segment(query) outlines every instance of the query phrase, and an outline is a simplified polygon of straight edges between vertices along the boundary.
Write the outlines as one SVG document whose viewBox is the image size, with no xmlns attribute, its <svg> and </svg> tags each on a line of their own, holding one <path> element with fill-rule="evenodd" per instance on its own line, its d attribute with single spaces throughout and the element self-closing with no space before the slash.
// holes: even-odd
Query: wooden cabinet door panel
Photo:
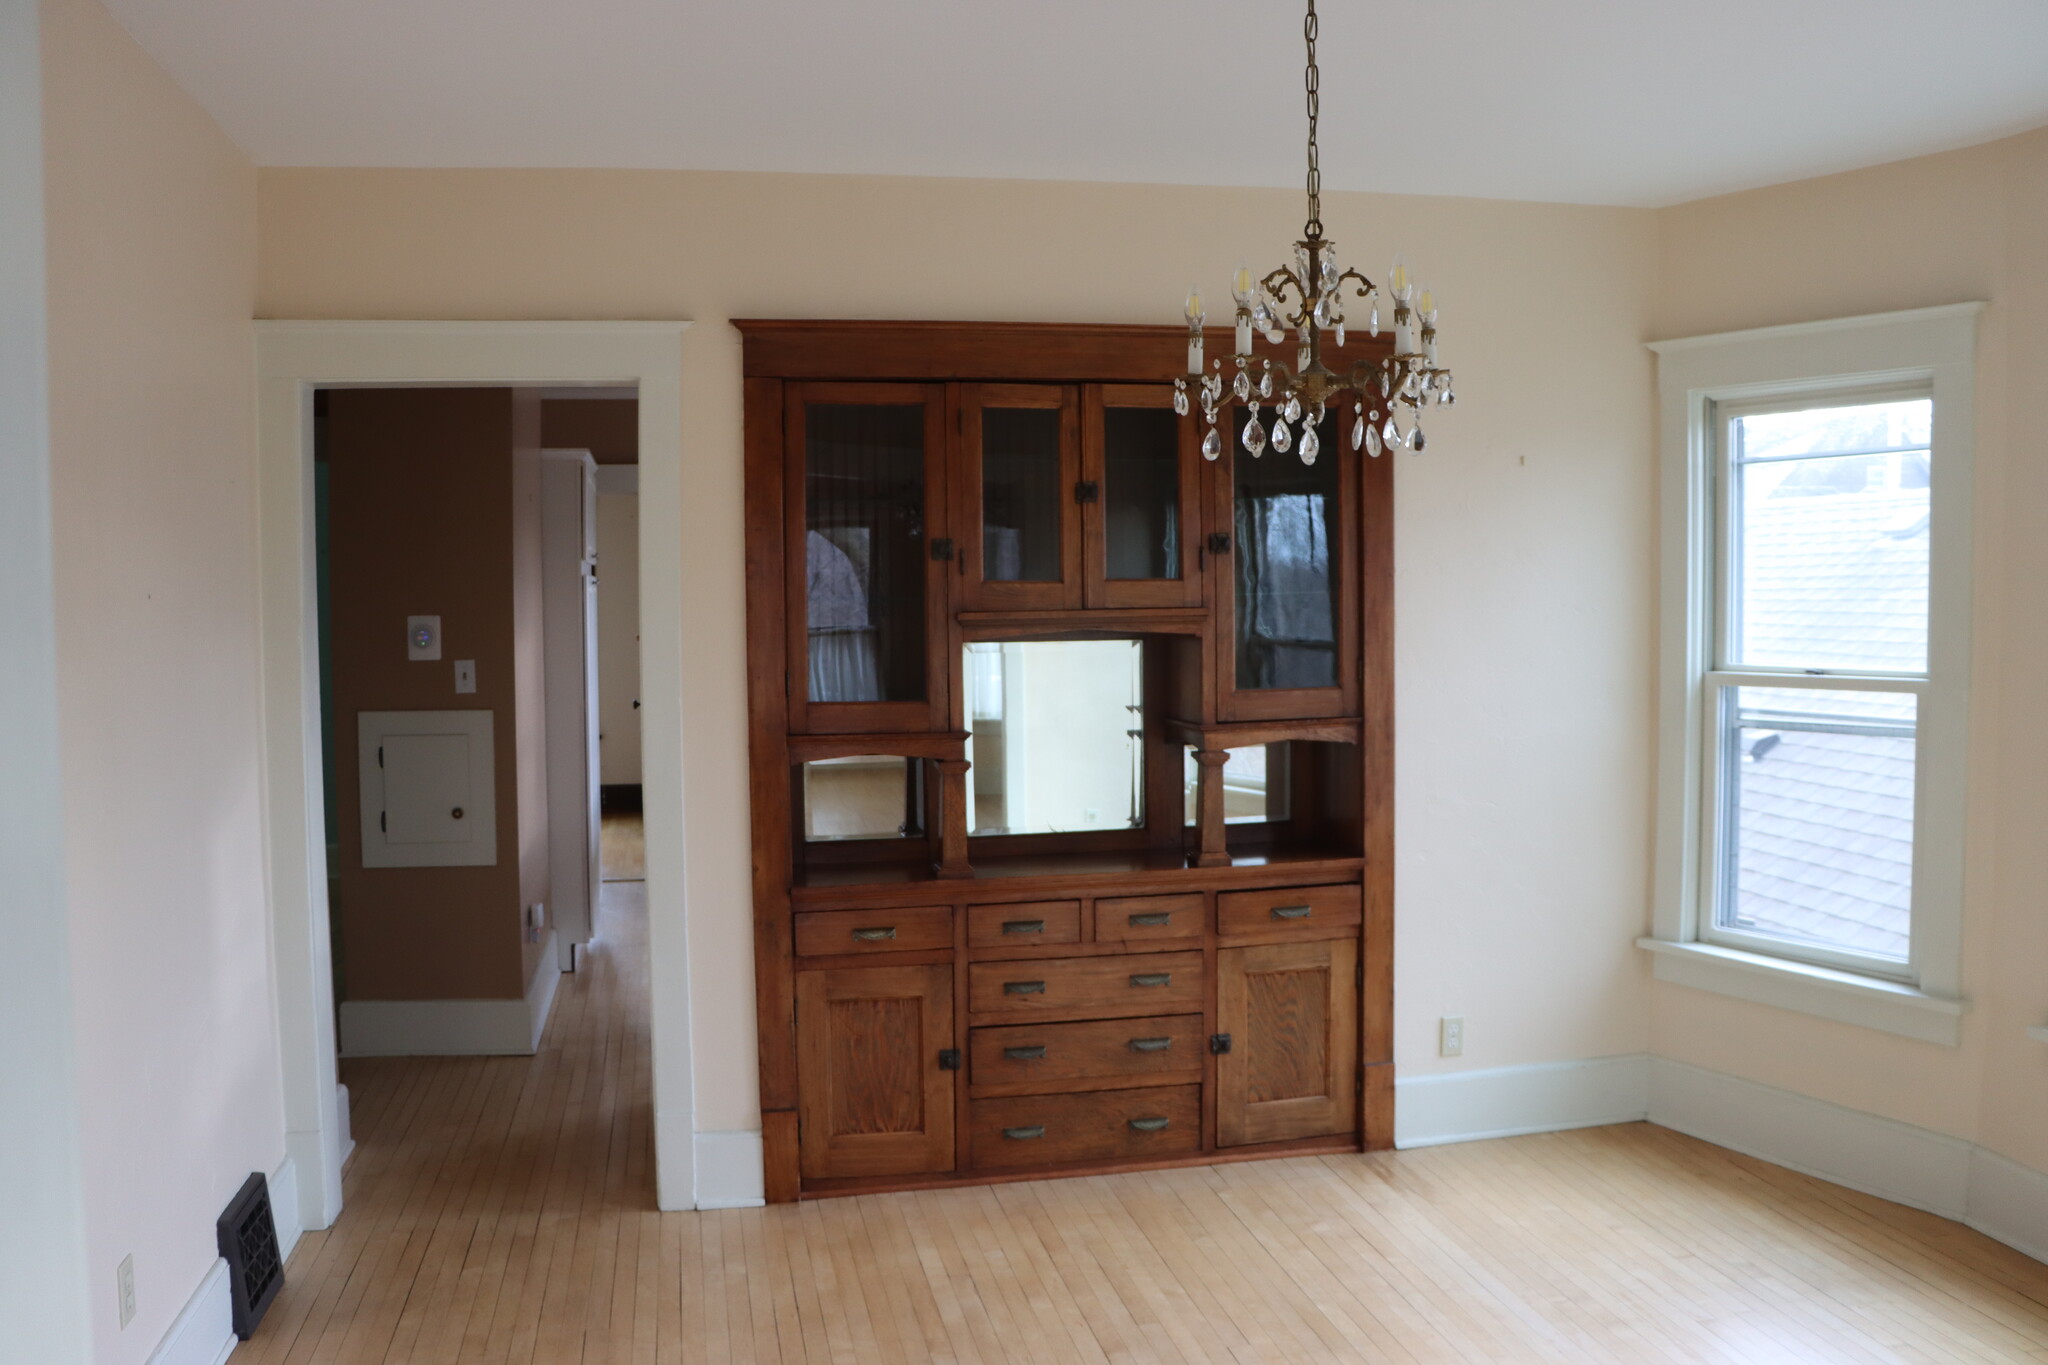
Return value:
<svg viewBox="0 0 2048 1365">
<path fill-rule="evenodd" d="M 796 1001 L 799 1066 L 799 1139 L 802 1175 L 807 1178 L 896 1175 L 949 1171 L 954 1165 L 954 1074 L 941 1069 L 939 1053 L 953 1046 L 952 966 L 849 968 L 798 972 Z"/>
<path fill-rule="evenodd" d="M 1079 397 L 1074 386 L 973 384 L 959 390 L 961 440 L 954 519 L 959 531 L 959 598 L 962 606 L 975 609 L 1073 609 L 1083 606 L 1082 508 L 1077 490 L 1081 477 Z"/>
<path fill-rule="evenodd" d="M 1218 952 L 1218 1028 L 1231 1036 L 1230 1051 L 1218 1057 L 1218 1144 L 1229 1146 L 1352 1132 L 1356 1129 L 1358 1018 L 1356 984 L 1357 940 L 1348 938 L 1230 949 Z"/>
</svg>

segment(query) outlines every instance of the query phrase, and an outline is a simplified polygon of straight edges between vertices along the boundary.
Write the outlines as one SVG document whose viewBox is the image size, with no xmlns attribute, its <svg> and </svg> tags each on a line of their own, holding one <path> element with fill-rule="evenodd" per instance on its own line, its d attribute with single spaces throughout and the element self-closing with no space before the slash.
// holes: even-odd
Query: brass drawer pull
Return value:
<svg viewBox="0 0 2048 1365">
<path fill-rule="evenodd" d="M 1128 916 L 1128 925 L 1132 927 L 1154 927 L 1170 925 L 1172 916 L 1170 912 L 1148 912 L 1146 913 L 1133 913 Z"/>
<path fill-rule="evenodd" d="M 1160 1052 L 1170 1050 L 1172 1042 L 1171 1037 L 1149 1037 L 1129 1039 L 1128 1047 L 1135 1052 Z"/>
<path fill-rule="evenodd" d="M 1312 913 L 1312 907 L 1306 904 L 1298 905 L 1273 907 L 1271 911 L 1272 918 L 1280 920 L 1308 919 Z"/>
<path fill-rule="evenodd" d="M 1047 1045 L 1006 1047 L 1004 1051 L 1005 1059 L 1017 1061 L 1041 1059 L 1047 1055 Z"/>
<path fill-rule="evenodd" d="M 1047 922 L 1042 919 L 1036 919 L 1004 921 L 1001 931 L 1007 935 L 1014 934 L 1021 935 L 1043 933 Z"/>
<path fill-rule="evenodd" d="M 1134 1130 L 1142 1132 L 1155 1132 L 1164 1130 L 1170 1126 L 1170 1119 L 1166 1117 L 1141 1117 L 1129 1120 L 1129 1126 Z"/>
<path fill-rule="evenodd" d="M 1005 995 L 1021 995 L 1044 994 L 1046 984 L 1042 979 L 1032 981 L 1010 981 L 1004 983 L 1003 990 Z"/>
<path fill-rule="evenodd" d="M 893 940 L 897 932 L 893 925 L 883 927 L 859 928 L 852 930 L 852 937 L 856 940 L 866 942 Z"/>
<path fill-rule="evenodd" d="M 1040 1125 L 1013 1127 L 1003 1129 L 1003 1136 L 1008 1140 L 1028 1140 L 1042 1138 L 1045 1134 L 1045 1126 Z"/>
<path fill-rule="evenodd" d="M 1158 972 L 1156 973 L 1136 973 L 1130 975 L 1129 982 L 1134 987 L 1160 987 L 1169 985 L 1171 981 L 1171 972 Z"/>
</svg>

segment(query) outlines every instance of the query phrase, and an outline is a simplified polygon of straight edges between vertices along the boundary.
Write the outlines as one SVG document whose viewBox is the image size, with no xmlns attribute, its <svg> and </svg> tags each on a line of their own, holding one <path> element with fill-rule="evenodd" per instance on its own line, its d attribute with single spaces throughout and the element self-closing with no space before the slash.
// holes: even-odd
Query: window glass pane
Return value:
<svg viewBox="0 0 2048 1365">
<path fill-rule="evenodd" d="M 1919 399 L 1737 417 L 1731 424 L 1736 504 L 1730 664 L 1920 672 L 1926 668 L 1931 400 Z"/>
<path fill-rule="evenodd" d="M 1279 743 L 1230 749 L 1223 769 L 1226 824 L 1253 823 L 1287 820 L 1289 812 L 1289 744 Z M 1192 828 L 1198 821 L 1198 769 L 1192 745 L 1184 748 L 1184 823 Z"/>
<path fill-rule="evenodd" d="M 1137 640 L 970 643 L 964 650 L 963 676 L 969 732 L 969 779 L 973 800 L 971 835 L 1029 834 L 1134 828 L 1143 825 L 1143 651 Z"/>
<path fill-rule="evenodd" d="M 1336 417 L 1326 417 L 1318 433 L 1328 457 L 1306 466 L 1296 454 L 1269 449 L 1263 458 L 1254 458 L 1240 448 L 1246 412 L 1239 408 L 1235 425 L 1240 441 L 1233 458 L 1235 526 L 1236 684 L 1241 690 L 1337 687 L 1335 542 L 1338 531 L 1339 449 Z"/>
<path fill-rule="evenodd" d="M 1722 871 L 1717 926 L 1902 962 L 1909 956 L 1917 697 L 1911 693 L 1744 687 L 1722 689 L 1721 762 L 1723 776 Z"/>
<path fill-rule="evenodd" d="M 1112 580 L 1173 579 L 1180 576 L 1179 473 L 1179 433 L 1181 421 L 1169 408 L 1108 408 L 1104 410 L 1104 492 L 1105 576 Z"/>
<path fill-rule="evenodd" d="M 924 409 L 919 405 L 810 405 L 806 408 L 806 567 L 809 646 L 808 696 L 814 702 L 917 701 L 925 697 Z"/>
<path fill-rule="evenodd" d="M 860 839 L 921 837 L 922 833 L 922 764 L 897 756 L 857 756 L 809 762 L 803 765 L 804 838 L 814 842 Z"/>
<path fill-rule="evenodd" d="M 988 408 L 982 411 L 983 453 L 983 579 L 990 581 L 1056 582 L 1061 578 L 1060 410 L 1046 408 Z"/>
</svg>

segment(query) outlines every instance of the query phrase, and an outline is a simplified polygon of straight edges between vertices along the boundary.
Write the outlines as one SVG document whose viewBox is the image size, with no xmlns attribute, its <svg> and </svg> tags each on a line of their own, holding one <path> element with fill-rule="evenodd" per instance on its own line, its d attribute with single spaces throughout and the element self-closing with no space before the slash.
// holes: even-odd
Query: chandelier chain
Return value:
<svg viewBox="0 0 2048 1365">
<path fill-rule="evenodd" d="M 1316 46 L 1319 24 L 1313 0 L 1309 0 L 1304 25 L 1307 60 L 1304 77 L 1305 97 L 1308 126 L 1306 187 L 1308 200 L 1308 219 L 1304 229 L 1306 238 L 1315 239 L 1321 238 L 1320 199 L 1321 181 L 1317 132 L 1319 115 L 1319 69 L 1316 58 Z"/>
</svg>

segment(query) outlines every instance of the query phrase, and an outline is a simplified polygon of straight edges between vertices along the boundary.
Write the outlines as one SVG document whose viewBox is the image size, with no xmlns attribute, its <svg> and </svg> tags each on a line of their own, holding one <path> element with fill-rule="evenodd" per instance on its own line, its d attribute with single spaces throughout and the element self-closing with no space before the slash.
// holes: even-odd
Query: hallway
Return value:
<svg viewBox="0 0 2048 1365">
<path fill-rule="evenodd" d="M 1214 1362 L 1614 1362 L 1926 1362 L 2048 1361 L 2048 1268 L 1959 1226 L 1640 1124 L 1379 1155 L 1282 1161 L 836 1200 L 768 1209 L 660 1215 L 653 1210 L 643 882 L 606 881 L 596 938 L 580 972 L 564 979 L 541 1054 L 530 1058 L 385 1059 L 347 1062 L 358 1144 L 338 1225 L 304 1237 L 288 1267 L 288 1285 L 234 1365 L 722 1365 L 726 1362 Z"/>
</svg>

